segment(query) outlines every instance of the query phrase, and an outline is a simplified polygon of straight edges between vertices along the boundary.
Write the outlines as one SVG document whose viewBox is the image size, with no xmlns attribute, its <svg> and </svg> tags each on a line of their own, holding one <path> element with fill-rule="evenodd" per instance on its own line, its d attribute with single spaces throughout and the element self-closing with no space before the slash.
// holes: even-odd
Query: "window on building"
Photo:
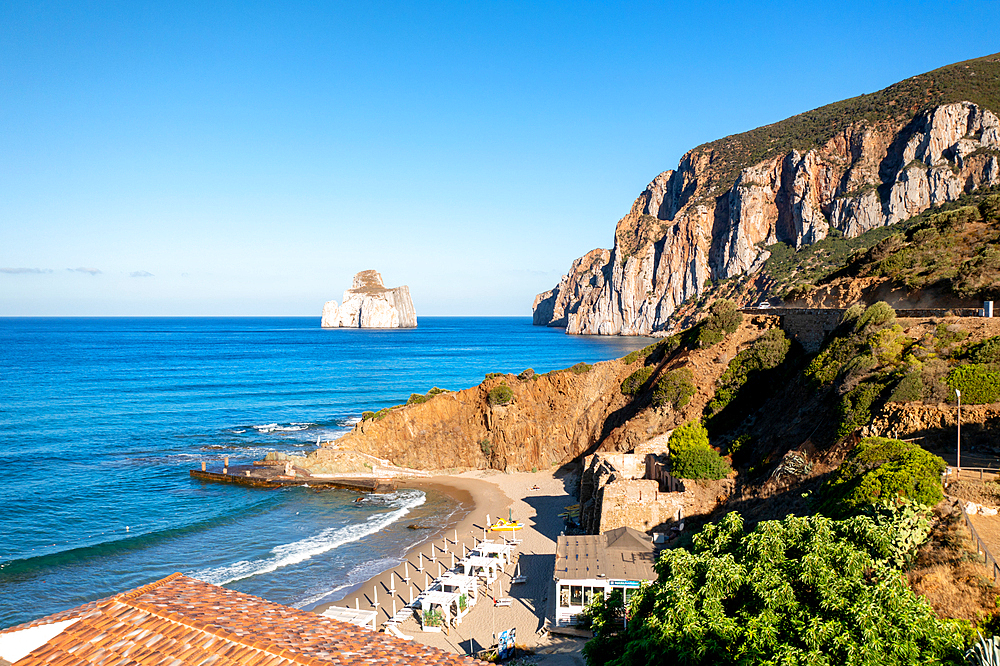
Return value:
<svg viewBox="0 0 1000 666">
<path fill-rule="evenodd" d="M 583 586 L 571 586 L 571 605 L 578 606 L 583 604 Z"/>
<path fill-rule="evenodd" d="M 570 587 L 562 584 L 559 588 L 559 603 L 560 607 L 568 607 L 570 604 Z"/>
</svg>

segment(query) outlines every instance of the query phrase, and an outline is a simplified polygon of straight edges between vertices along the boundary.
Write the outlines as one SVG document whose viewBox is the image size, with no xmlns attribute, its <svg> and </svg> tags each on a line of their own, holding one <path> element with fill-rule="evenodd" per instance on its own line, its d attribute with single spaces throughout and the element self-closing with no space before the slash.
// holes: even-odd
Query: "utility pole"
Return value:
<svg viewBox="0 0 1000 666">
<path fill-rule="evenodd" d="M 961 467 L 961 393 L 959 389 L 955 389 L 958 404 L 957 419 L 957 465 L 956 465 L 960 479 Z"/>
</svg>

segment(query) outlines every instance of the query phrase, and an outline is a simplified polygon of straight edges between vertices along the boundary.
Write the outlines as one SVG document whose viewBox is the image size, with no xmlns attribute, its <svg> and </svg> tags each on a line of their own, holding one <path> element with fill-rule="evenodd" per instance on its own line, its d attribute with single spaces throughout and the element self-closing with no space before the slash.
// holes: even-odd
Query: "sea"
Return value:
<svg viewBox="0 0 1000 666">
<path fill-rule="evenodd" d="M 350 589 L 396 564 L 425 531 L 408 529 L 407 525 L 444 526 L 460 508 L 451 498 L 432 491 L 404 490 L 389 495 L 358 495 L 351 491 L 298 488 L 267 490 L 195 481 L 187 473 L 204 462 L 250 463 L 273 451 L 302 454 L 353 429 L 362 412 L 396 405 L 433 387 L 457 390 L 479 384 L 488 372 L 546 371 L 619 357 L 650 343 L 649 338 L 568 336 L 562 330 L 533 326 L 529 317 L 497 318 L 423 317 L 415 329 L 321 329 L 318 317 L 295 318 L 0 318 L 0 629 L 144 585 L 176 572 L 306 610 L 341 597 Z"/>
</svg>

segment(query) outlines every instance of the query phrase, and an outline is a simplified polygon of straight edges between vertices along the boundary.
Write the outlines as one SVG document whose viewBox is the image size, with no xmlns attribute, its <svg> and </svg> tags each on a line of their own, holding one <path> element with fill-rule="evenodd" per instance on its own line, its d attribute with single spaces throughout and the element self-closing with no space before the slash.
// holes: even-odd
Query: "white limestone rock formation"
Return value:
<svg viewBox="0 0 1000 666">
<path fill-rule="evenodd" d="M 329 301 L 324 304 L 321 326 L 325 328 L 349 327 L 354 328 L 411 328 L 417 326 L 417 318 L 408 287 L 404 285 L 391 289 L 384 286 L 381 275 L 376 270 L 366 270 L 354 275 L 352 287 L 344 292 L 342 304 L 338 309 L 336 301 Z"/>
<path fill-rule="evenodd" d="M 994 112 L 967 101 L 938 105 L 912 118 L 872 123 L 860 118 L 822 145 L 802 153 L 796 150 L 778 154 L 728 176 L 720 172 L 720 141 L 697 148 L 684 155 L 677 169 L 660 173 L 637 198 L 630 212 L 618 222 L 613 250 L 595 250 L 576 260 L 556 287 L 537 296 L 533 308 L 534 324 L 561 327 L 574 334 L 643 335 L 669 330 L 670 317 L 682 302 L 699 296 L 709 280 L 721 280 L 758 271 L 770 255 L 766 247 L 783 241 L 798 249 L 827 237 L 833 228 L 850 238 L 877 227 L 895 224 L 940 203 L 956 200 L 963 193 L 1000 183 L 1000 121 Z"/>
</svg>

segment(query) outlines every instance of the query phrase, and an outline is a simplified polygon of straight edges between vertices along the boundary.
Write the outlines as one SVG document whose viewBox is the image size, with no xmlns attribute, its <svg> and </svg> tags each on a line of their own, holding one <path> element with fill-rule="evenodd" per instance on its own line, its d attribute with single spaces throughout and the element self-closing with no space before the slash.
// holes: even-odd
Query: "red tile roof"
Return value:
<svg viewBox="0 0 1000 666">
<path fill-rule="evenodd" d="M 81 618 L 57 636 L 16 662 L 14 666 L 315 666 L 363 664 L 466 666 L 484 663 L 412 641 L 408 641 L 206 583 L 176 573 L 144 587 L 2 631 L 0 634 L 68 619 Z"/>
</svg>

